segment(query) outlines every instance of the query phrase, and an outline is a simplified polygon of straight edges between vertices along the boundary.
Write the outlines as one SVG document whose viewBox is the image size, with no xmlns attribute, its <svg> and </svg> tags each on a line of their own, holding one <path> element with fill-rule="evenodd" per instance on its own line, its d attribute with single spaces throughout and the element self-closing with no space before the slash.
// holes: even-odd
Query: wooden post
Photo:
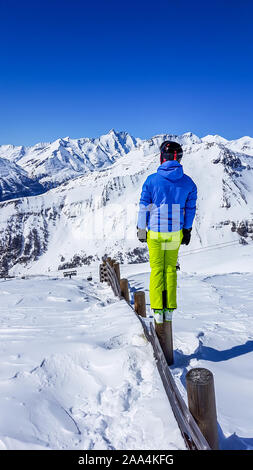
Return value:
<svg viewBox="0 0 253 470">
<path fill-rule="evenodd" d="M 117 261 L 115 260 L 110 257 L 109 258 L 108 256 L 107 261 L 110 265 L 112 268 L 113 266 L 113 264 Z"/>
<path fill-rule="evenodd" d="M 172 320 L 168 322 L 164 322 L 161 324 L 157 324 L 155 321 L 155 329 L 160 343 L 166 359 L 168 365 L 172 365 L 174 363 L 173 346 L 172 324 Z"/>
<path fill-rule="evenodd" d="M 130 299 L 129 298 L 128 280 L 129 279 L 121 279 L 120 282 L 120 287 L 122 296 L 124 297 L 127 302 L 129 302 Z"/>
<path fill-rule="evenodd" d="M 173 346 L 172 324 L 172 321 L 166 322 L 165 321 L 161 324 L 157 324 L 155 321 L 155 330 L 157 334 L 158 338 L 164 354 L 168 365 L 172 365 L 174 363 Z M 163 307 L 166 308 L 167 306 L 167 292 L 165 289 L 162 293 L 163 303 Z"/>
<path fill-rule="evenodd" d="M 107 263 L 109 258 L 108 258 L 104 260 L 103 261 L 103 268 L 104 278 L 104 282 L 106 282 L 109 286 L 110 284 L 107 271 L 107 267 L 106 263 Z"/>
<path fill-rule="evenodd" d="M 215 399 L 214 381 L 212 372 L 204 368 L 192 368 L 186 375 L 186 379 L 188 402 L 189 409 L 212 450 L 219 450 L 218 438 L 217 419 Z"/>
<path fill-rule="evenodd" d="M 138 314 L 143 317 L 146 317 L 146 305 L 145 296 L 145 292 L 141 291 L 137 291 L 135 292 L 134 293 L 134 308 L 137 314 Z"/>
<path fill-rule="evenodd" d="M 120 283 L 120 266 L 118 262 L 114 262 L 113 264 L 113 268 L 115 272 L 119 283 Z"/>
<path fill-rule="evenodd" d="M 103 263 L 101 268 L 102 270 L 102 282 L 107 282 L 107 276 L 106 265 L 104 264 Z"/>
</svg>

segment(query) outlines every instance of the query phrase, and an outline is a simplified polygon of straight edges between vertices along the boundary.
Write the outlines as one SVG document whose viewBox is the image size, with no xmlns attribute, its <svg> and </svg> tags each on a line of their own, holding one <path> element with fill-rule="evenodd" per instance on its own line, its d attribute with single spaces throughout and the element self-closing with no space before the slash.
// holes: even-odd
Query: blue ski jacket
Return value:
<svg viewBox="0 0 253 470">
<path fill-rule="evenodd" d="M 151 230 L 157 232 L 173 232 L 178 231 L 183 228 L 191 228 L 192 226 L 196 211 L 197 189 L 196 185 L 190 177 L 184 174 L 182 165 L 177 161 L 167 161 L 158 167 L 157 172 L 148 176 L 142 187 L 138 217 L 138 228 Z"/>
</svg>

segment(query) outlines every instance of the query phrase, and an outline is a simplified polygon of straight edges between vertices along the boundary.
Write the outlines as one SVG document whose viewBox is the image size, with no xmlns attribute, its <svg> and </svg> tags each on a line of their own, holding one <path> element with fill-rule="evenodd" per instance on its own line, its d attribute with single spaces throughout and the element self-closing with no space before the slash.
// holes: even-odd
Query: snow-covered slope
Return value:
<svg viewBox="0 0 253 470">
<path fill-rule="evenodd" d="M 253 230 L 253 144 L 250 138 L 228 141 L 218 136 L 208 136 L 202 139 L 188 132 L 182 136 L 166 135 L 159 135 L 145 141 L 131 138 L 126 134 L 111 131 L 108 136 L 102 136 L 100 140 L 111 156 L 99 163 L 99 152 L 93 164 L 91 172 L 87 166 L 85 171 L 81 170 L 81 176 L 69 177 L 69 159 L 62 170 L 57 171 L 49 173 L 40 180 L 54 185 L 58 181 L 58 186 L 41 195 L 1 203 L 0 224 L 0 255 L 2 272 L 9 270 L 16 273 L 26 271 L 38 273 L 52 269 L 72 267 L 98 260 L 106 252 L 113 255 L 122 262 L 137 262 L 147 260 L 147 247 L 136 240 L 136 221 L 141 187 L 147 176 L 156 171 L 159 161 L 159 146 L 164 139 L 176 140 L 184 146 L 184 156 L 182 162 L 185 173 L 191 176 L 198 186 L 198 204 L 191 245 L 185 251 L 218 243 L 242 241 L 252 242 Z M 15 159 L 20 164 L 30 166 L 30 173 L 38 171 L 39 163 L 30 162 L 27 156 L 19 158 L 16 151 Z M 59 185 L 59 178 L 64 172 L 68 173 L 67 181 Z M 43 168 L 55 159 L 51 153 L 51 158 L 43 160 Z M 73 160 L 80 161 L 72 154 Z"/>
<path fill-rule="evenodd" d="M 186 267 L 184 257 L 181 264 L 182 269 L 178 274 L 178 308 L 173 315 L 174 364 L 171 369 L 181 394 L 187 404 L 186 382 L 185 377 L 187 372 L 194 367 L 202 367 L 210 369 L 214 376 L 218 424 L 219 446 L 221 450 L 253 450 L 252 427 L 253 413 L 251 404 L 253 387 L 252 367 L 253 353 L 253 327 L 252 304 L 253 273 L 239 272 L 243 265 L 238 268 L 237 272 L 229 272 L 228 262 L 230 259 L 232 269 L 238 266 L 237 261 L 244 249 L 249 253 L 244 265 L 252 270 L 252 256 L 253 248 L 239 246 L 239 253 L 232 247 L 226 249 L 216 249 L 207 255 L 207 269 L 213 270 L 221 264 L 221 274 L 204 275 L 199 273 L 204 271 L 202 254 L 191 255 L 191 262 Z M 145 291 L 147 304 L 149 308 L 149 264 L 125 266 L 122 273 L 129 281 L 132 292 L 137 289 Z M 192 265 L 196 269 L 195 273 L 186 271 L 188 267 L 192 272 Z M 225 250 L 227 254 L 222 255 Z M 235 257 L 234 267 L 232 265 Z"/>
<path fill-rule="evenodd" d="M 73 280 L 48 278 L 44 276 L 27 280 L 0 280 L 0 334 L 1 338 L 0 349 L 1 368 L 0 373 L 0 449 L 66 449 L 94 450 L 131 449 L 185 449 L 185 445 L 171 409 L 158 372 L 150 343 L 145 338 L 141 324 L 125 301 L 120 301 L 113 297 L 111 289 L 82 279 Z"/>
<path fill-rule="evenodd" d="M 0 449 L 109 449 L 184 449 L 185 447 L 158 373 L 150 344 L 146 341 L 140 322 L 126 303 L 115 298 L 110 288 L 98 283 L 98 266 L 81 267 L 76 278 L 71 280 L 52 276 L 32 276 L 25 279 L 0 279 L 0 357 L 1 361 L 0 380 Z M 180 258 L 181 270 L 178 274 L 178 308 L 173 317 L 174 364 L 171 370 L 181 394 L 187 403 L 185 376 L 191 367 L 207 367 L 214 375 L 220 450 L 253 449 L 252 430 L 252 391 L 253 327 L 252 306 L 253 273 L 241 272 L 247 269 L 252 271 L 252 247 L 240 245 L 236 247 L 218 248 L 208 253 L 191 254 Z M 147 326 L 151 320 L 149 308 L 149 263 L 121 266 L 121 275 L 129 280 L 131 301 L 136 290 L 145 290 L 147 305 Z M 91 269 L 93 276 L 91 283 L 85 280 Z M 218 266 L 221 274 L 214 274 Z"/>
</svg>

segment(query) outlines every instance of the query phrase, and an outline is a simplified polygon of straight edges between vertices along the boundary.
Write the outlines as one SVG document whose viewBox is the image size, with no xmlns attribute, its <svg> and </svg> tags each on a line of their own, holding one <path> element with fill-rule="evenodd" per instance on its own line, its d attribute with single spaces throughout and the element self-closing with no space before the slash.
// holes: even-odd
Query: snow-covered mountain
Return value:
<svg viewBox="0 0 253 470">
<path fill-rule="evenodd" d="M 68 137 L 62 139 L 58 139 L 52 143 L 40 143 L 30 147 L 17 147 L 9 145 L 0 146 L 0 155 L 9 160 L 14 162 L 26 171 L 31 178 L 35 178 L 47 189 L 54 187 L 74 177 L 96 170 L 104 169 L 114 163 L 118 157 L 126 154 L 138 146 L 139 139 L 135 139 L 125 132 L 116 132 L 112 129 L 109 133 L 96 139 L 83 138 L 81 139 L 71 139 Z"/>
<path fill-rule="evenodd" d="M 30 178 L 25 170 L 14 163 L 5 158 L 0 158 L 0 201 L 21 197 L 44 193 L 44 189 L 42 185 L 35 179 Z"/>
<path fill-rule="evenodd" d="M 183 165 L 185 173 L 191 176 L 198 186 L 198 204 L 191 246 L 181 249 L 185 251 L 218 243 L 243 240 L 245 244 L 253 239 L 253 139 L 249 137 L 228 141 L 219 136 L 207 136 L 201 139 L 191 133 L 180 135 L 159 135 L 147 140 L 136 139 L 125 133 L 112 131 L 98 139 L 61 139 L 51 144 L 39 144 L 31 148 L 4 146 L 0 147 L 0 155 L 38 181 L 43 188 L 52 188 L 43 194 L 2 202 L 0 218 L 0 253 L 1 271 L 15 273 L 27 271 L 36 273 L 88 264 L 99 259 L 106 252 L 111 254 L 122 262 L 137 262 L 147 259 L 147 247 L 136 240 L 136 220 L 141 187 L 147 176 L 156 171 L 159 164 L 159 145 L 166 139 L 175 140 L 181 143 L 184 150 Z"/>
</svg>

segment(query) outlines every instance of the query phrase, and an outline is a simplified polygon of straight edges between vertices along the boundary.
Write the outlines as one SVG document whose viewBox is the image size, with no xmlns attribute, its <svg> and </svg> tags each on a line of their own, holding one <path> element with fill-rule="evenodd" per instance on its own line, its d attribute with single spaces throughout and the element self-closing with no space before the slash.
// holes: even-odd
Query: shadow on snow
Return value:
<svg viewBox="0 0 253 470">
<path fill-rule="evenodd" d="M 204 335 L 201 332 L 198 337 L 199 341 L 199 345 L 194 353 L 187 355 L 184 354 L 179 350 L 174 351 L 174 365 L 170 367 L 173 369 L 182 368 L 182 373 L 180 379 L 186 390 L 186 375 L 188 371 L 187 366 L 189 366 L 192 359 L 202 360 L 214 362 L 219 362 L 226 361 L 253 351 L 253 341 L 248 341 L 244 344 L 235 346 L 229 349 L 219 351 L 213 348 L 206 346 L 204 346 L 200 338 Z M 219 444 L 221 450 L 253 450 L 253 438 L 244 438 L 238 436 L 234 433 L 228 437 L 225 436 L 219 424 L 218 423 Z"/>
</svg>

